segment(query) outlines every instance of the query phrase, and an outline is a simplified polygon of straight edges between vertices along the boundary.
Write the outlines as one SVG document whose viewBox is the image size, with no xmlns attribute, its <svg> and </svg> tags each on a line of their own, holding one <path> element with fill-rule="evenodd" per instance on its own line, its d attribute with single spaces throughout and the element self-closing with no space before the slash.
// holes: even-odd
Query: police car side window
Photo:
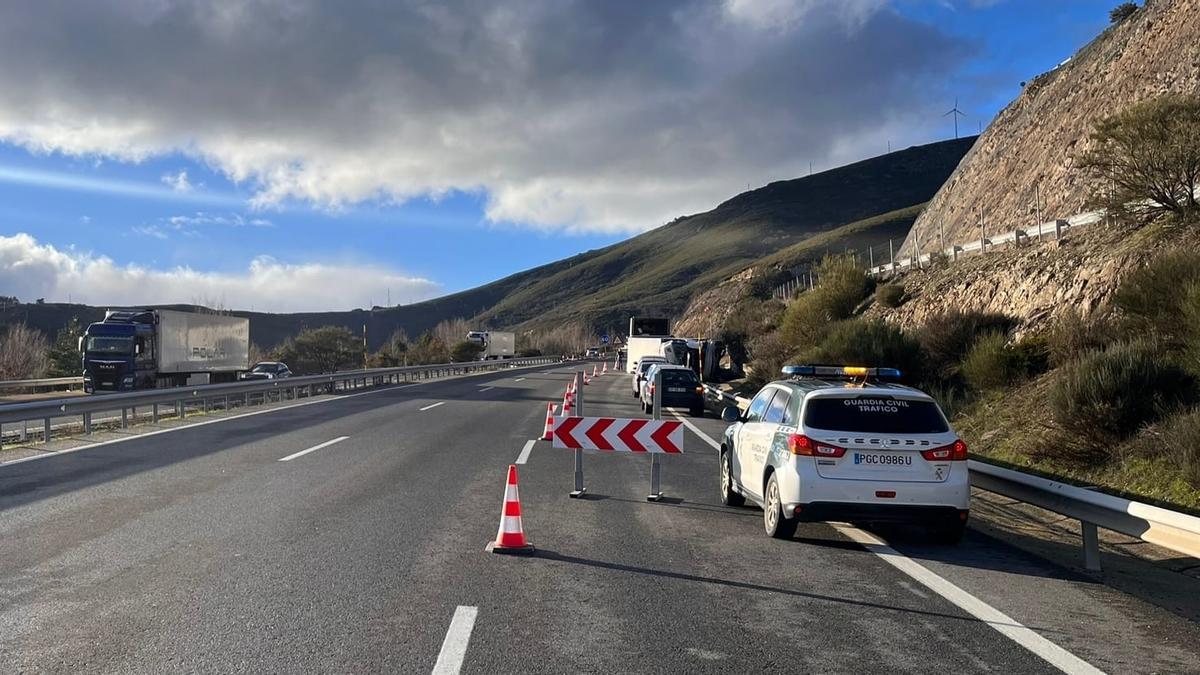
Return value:
<svg viewBox="0 0 1200 675">
<path fill-rule="evenodd" d="M 771 399 L 775 395 L 776 389 L 770 388 L 762 391 L 757 395 L 750 405 L 747 412 L 747 421 L 752 422 L 760 421 Z"/>
<path fill-rule="evenodd" d="M 783 423 L 788 404 L 790 401 L 790 394 L 783 391 L 779 391 L 772 400 L 763 420 L 768 423 Z"/>
</svg>

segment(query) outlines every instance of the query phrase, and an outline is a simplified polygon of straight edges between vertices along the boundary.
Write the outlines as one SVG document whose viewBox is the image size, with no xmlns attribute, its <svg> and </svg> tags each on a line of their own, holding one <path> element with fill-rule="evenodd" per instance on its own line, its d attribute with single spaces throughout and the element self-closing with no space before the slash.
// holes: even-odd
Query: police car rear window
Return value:
<svg viewBox="0 0 1200 675">
<path fill-rule="evenodd" d="M 941 433 L 948 431 L 947 425 L 934 402 L 898 399 L 890 397 L 862 396 L 851 398 L 812 398 L 805 404 L 804 425 L 812 428 L 834 431 L 848 431 L 868 433 L 899 433 L 908 434 Z"/>
</svg>

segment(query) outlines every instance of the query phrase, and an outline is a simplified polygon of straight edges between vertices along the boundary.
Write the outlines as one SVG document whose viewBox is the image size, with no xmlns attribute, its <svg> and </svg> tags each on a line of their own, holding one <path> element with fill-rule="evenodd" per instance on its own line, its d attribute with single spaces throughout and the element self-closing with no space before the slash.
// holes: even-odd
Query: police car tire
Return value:
<svg viewBox="0 0 1200 675">
<path fill-rule="evenodd" d="M 793 537 L 798 525 L 798 520 L 785 518 L 782 511 L 782 506 L 778 499 L 778 483 L 776 475 L 772 473 L 768 480 L 764 498 L 764 527 L 768 536 L 779 539 L 789 539 Z M 772 492 L 777 497 L 772 504 Z M 774 518 L 771 517 L 774 511 Z"/>
<path fill-rule="evenodd" d="M 745 501 L 743 496 L 733 491 L 732 486 L 732 469 L 729 451 L 724 450 L 721 452 L 720 461 L 721 470 L 720 477 L 720 491 L 721 501 L 723 505 L 736 507 L 744 505 Z M 726 481 L 727 476 L 729 481 L 727 485 Z"/>
<path fill-rule="evenodd" d="M 944 545 L 956 545 L 960 543 L 965 533 L 967 523 L 959 521 L 953 521 L 935 525 L 930 528 L 932 537 L 936 543 Z"/>
</svg>

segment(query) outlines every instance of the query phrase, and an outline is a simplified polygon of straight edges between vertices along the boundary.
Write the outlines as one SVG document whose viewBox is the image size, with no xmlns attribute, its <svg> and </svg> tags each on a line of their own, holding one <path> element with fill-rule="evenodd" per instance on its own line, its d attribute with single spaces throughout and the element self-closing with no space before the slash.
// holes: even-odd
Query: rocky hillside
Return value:
<svg viewBox="0 0 1200 675">
<path fill-rule="evenodd" d="M 1146 0 L 1144 7 L 1119 24 L 1115 24 L 1062 65 L 1029 81 L 1019 96 L 999 114 L 915 224 L 901 252 L 910 256 L 918 240 L 923 253 L 939 248 L 939 226 L 943 227 L 947 246 L 979 239 L 979 209 L 983 207 L 988 232 L 1006 232 L 1034 222 L 1035 186 L 1040 194 L 1042 221 L 1083 212 L 1091 188 L 1080 171 L 1073 169 L 1073 159 L 1087 148 L 1093 123 L 1136 102 L 1168 93 L 1194 93 L 1200 91 L 1200 0 Z"/>
<path fill-rule="evenodd" d="M 904 286 L 906 299 L 899 307 L 891 309 L 875 306 L 866 311 L 869 317 L 878 317 L 906 328 L 916 328 L 934 315 L 954 310 L 1002 313 L 1018 320 L 1018 334 L 1043 331 L 1063 310 L 1074 310 L 1085 317 L 1107 302 L 1116 290 L 1125 274 L 1164 252 L 1182 246 L 1195 235 L 1195 228 L 1158 223 L 1141 228 L 1119 225 L 1105 226 L 1101 224 L 1081 228 L 1060 240 L 1037 241 L 997 249 L 984 256 L 971 256 L 954 263 L 936 265 L 932 268 L 906 274 L 894 281 Z"/>
</svg>

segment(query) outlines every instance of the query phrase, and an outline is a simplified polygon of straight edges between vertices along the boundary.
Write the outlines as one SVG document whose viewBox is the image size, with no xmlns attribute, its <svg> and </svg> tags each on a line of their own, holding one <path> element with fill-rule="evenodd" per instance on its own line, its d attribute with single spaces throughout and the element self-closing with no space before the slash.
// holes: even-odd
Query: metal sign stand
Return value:
<svg viewBox="0 0 1200 675">
<path fill-rule="evenodd" d="M 657 452 L 651 452 L 651 461 L 650 492 L 646 497 L 647 501 L 654 502 L 660 501 L 663 497 L 660 486 L 660 478 L 661 468 Z M 653 419 L 662 420 L 662 369 L 656 369 L 653 386 L 654 390 L 652 399 L 653 413 Z"/>
<path fill-rule="evenodd" d="M 583 465 L 583 451 L 580 447 L 574 450 L 574 490 L 568 494 L 570 498 L 581 498 L 586 491 L 584 484 Z M 572 417 L 584 417 L 584 394 L 583 377 L 585 373 L 581 370 L 575 373 L 574 380 L 575 399 Z"/>
</svg>

